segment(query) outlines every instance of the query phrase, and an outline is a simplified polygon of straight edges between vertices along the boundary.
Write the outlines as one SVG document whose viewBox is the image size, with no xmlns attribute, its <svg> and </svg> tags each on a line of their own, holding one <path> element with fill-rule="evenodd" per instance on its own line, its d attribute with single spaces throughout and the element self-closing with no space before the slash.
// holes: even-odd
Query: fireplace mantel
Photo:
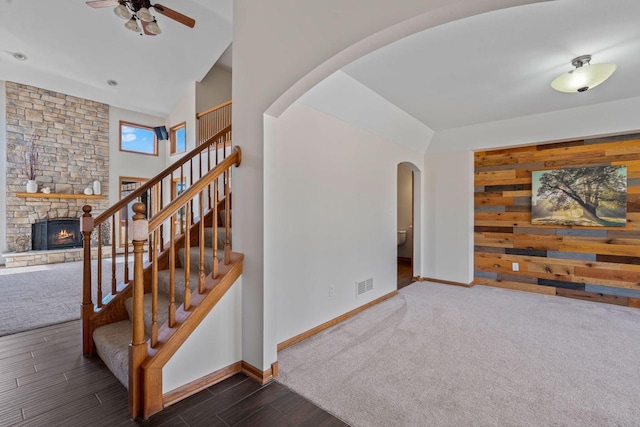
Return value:
<svg viewBox="0 0 640 427">
<path fill-rule="evenodd" d="M 101 199 L 107 197 L 104 195 L 88 195 L 82 194 L 60 193 L 44 193 L 40 192 L 38 193 L 34 193 L 18 192 L 16 197 L 29 198 L 48 198 L 71 199 Z"/>
</svg>

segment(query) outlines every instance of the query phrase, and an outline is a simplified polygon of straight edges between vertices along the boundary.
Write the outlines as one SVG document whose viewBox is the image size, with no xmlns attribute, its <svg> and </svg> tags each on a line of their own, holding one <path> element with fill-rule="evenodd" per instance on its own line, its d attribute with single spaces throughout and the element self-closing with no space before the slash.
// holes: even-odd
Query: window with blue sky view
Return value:
<svg viewBox="0 0 640 427">
<path fill-rule="evenodd" d="M 120 122 L 120 147 L 121 151 L 125 151 L 151 155 L 157 155 L 157 142 L 153 128 L 124 122 Z"/>
</svg>

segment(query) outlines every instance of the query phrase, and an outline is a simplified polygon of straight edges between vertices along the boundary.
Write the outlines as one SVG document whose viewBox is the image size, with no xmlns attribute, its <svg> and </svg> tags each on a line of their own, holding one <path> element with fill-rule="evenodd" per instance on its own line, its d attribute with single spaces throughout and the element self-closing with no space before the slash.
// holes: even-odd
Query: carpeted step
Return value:
<svg viewBox="0 0 640 427">
<path fill-rule="evenodd" d="M 208 247 L 204 248 L 204 265 L 205 275 L 209 275 L 211 273 L 213 264 L 213 249 Z M 192 247 L 190 251 L 190 258 L 191 262 L 190 265 L 191 271 L 199 271 L 199 260 L 200 256 L 198 247 Z M 185 249 L 183 248 L 178 250 L 178 258 L 181 266 L 185 266 Z M 224 259 L 224 248 L 217 250 L 217 255 L 220 262 Z"/>
<path fill-rule="evenodd" d="M 152 294 L 144 294 L 144 330 L 146 340 L 151 336 L 152 314 L 151 306 L 152 304 Z M 168 311 L 169 299 L 167 295 L 159 291 L 158 296 L 158 311 L 157 316 L 158 328 L 168 320 Z M 129 319 L 133 319 L 132 313 L 133 311 L 133 298 L 128 298 L 125 302 L 125 306 L 129 316 Z"/>
<path fill-rule="evenodd" d="M 175 302 L 177 306 L 184 302 L 184 287 L 185 289 L 184 270 L 181 268 L 175 268 Z M 158 271 L 158 292 L 167 295 L 169 294 L 169 289 L 170 279 L 169 270 Z M 192 270 L 190 276 L 190 288 L 192 293 L 196 292 L 198 288 L 199 272 Z"/>
<path fill-rule="evenodd" d="M 205 247 L 213 247 L 213 228 L 209 227 L 210 228 L 205 228 Z M 223 249 L 225 244 L 225 227 L 218 227 L 218 249 Z M 230 230 L 230 241 L 232 236 Z"/>
<path fill-rule="evenodd" d="M 132 324 L 129 320 L 125 320 L 109 324 L 95 329 L 93 335 L 93 339 L 99 356 L 105 364 L 124 386 L 128 389 L 129 345 L 132 339 Z"/>
</svg>

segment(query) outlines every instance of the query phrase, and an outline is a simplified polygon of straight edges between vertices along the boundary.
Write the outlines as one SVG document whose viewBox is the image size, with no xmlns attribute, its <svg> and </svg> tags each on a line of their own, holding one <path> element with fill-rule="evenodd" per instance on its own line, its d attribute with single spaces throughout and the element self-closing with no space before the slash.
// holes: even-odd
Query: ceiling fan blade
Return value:
<svg viewBox="0 0 640 427">
<path fill-rule="evenodd" d="M 151 24 L 144 21 L 140 20 L 141 24 L 142 24 L 142 28 L 145 35 L 155 36 L 157 34 L 152 33 L 147 30 L 147 25 Z"/>
<path fill-rule="evenodd" d="M 117 0 L 94 0 L 90 1 L 86 1 L 86 4 L 94 8 L 113 7 L 117 6 L 120 2 Z"/>
<path fill-rule="evenodd" d="M 170 18 L 191 28 L 195 27 L 195 20 L 189 17 L 160 4 L 151 5 L 157 12 Z"/>
</svg>

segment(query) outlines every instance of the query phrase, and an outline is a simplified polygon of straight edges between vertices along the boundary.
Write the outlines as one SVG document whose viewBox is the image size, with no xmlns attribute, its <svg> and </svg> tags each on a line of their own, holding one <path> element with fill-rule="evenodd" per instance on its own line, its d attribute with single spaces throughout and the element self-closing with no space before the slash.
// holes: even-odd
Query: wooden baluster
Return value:
<svg viewBox="0 0 640 427">
<path fill-rule="evenodd" d="M 96 287 L 97 297 L 96 295 L 97 303 L 97 308 L 101 308 L 103 304 L 102 279 L 101 251 L 100 241 L 101 233 L 100 227 L 98 227 L 98 245 L 97 268 L 96 281 L 97 285 Z"/>
<path fill-rule="evenodd" d="M 199 163 L 198 180 L 202 178 L 203 174 L 202 166 L 203 164 L 202 159 L 204 154 L 202 152 L 198 155 Z"/>
<path fill-rule="evenodd" d="M 213 192 L 214 196 L 213 211 L 213 218 L 212 222 L 213 230 L 213 253 L 212 276 L 214 279 L 218 278 L 219 269 L 217 252 L 218 250 L 218 225 L 219 227 L 218 218 L 218 180 L 217 176 L 213 182 L 214 186 Z"/>
<path fill-rule="evenodd" d="M 184 272 L 185 281 L 184 290 L 184 307 L 185 311 L 190 309 L 191 305 L 190 273 L 190 253 L 191 249 L 190 240 L 190 227 L 187 227 L 187 231 L 184 236 L 185 245 L 184 250 L 185 255 L 184 258 L 185 261 L 183 266 Z M 186 220 L 187 226 L 191 221 L 191 210 L 185 205 Z"/>
<path fill-rule="evenodd" d="M 190 231 L 191 224 L 192 226 L 191 222 L 192 221 L 194 216 L 193 203 L 193 199 L 189 201 L 188 209 L 189 209 L 191 213 L 190 215 L 191 221 L 188 220 L 186 222 L 186 229 Z M 190 159 L 190 186 L 193 185 L 194 181 L 193 164 L 193 159 Z"/>
<path fill-rule="evenodd" d="M 157 320 L 158 306 L 158 258 L 159 248 L 156 247 L 159 241 L 159 234 L 160 232 L 157 228 L 153 233 L 153 238 L 150 246 L 154 247 L 153 251 L 152 266 L 152 281 L 151 285 L 152 291 L 152 314 L 151 337 L 151 347 L 153 348 L 157 345 L 158 337 L 158 324 Z"/>
<path fill-rule="evenodd" d="M 230 190 L 229 181 L 230 169 L 226 169 L 224 173 L 224 183 L 225 205 L 225 243 L 224 262 L 226 265 L 230 264 L 231 247 L 230 234 Z"/>
<path fill-rule="evenodd" d="M 201 295 L 204 291 L 205 279 L 205 255 L 204 251 L 205 247 L 205 238 L 204 215 L 204 208 L 203 204 L 204 200 L 204 193 L 203 191 L 199 193 L 199 214 L 200 218 L 199 225 L 199 275 L 198 290 Z"/>
<path fill-rule="evenodd" d="M 102 276 L 103 276 L 102 271 L 102 230 L 99 225 L 97 233 L 97 275 L 97 287 L 102 290 L 102 281 L 103 283 Z M 111 294 L 114 294 L 113 289 Z"/>
<path fill-rule="evenodd" d="M 180 211 L 181 212 L 180 219 L 180 233 L 183 234 L 184 232 L 184 220 L 185 215 L 183 211 L 184 208 L 181 208 Z M 180 170 L 180 180 L 181 186 L 185 180 L 183 168 L 181 165 Z M 185 189 L 186 187 L 186 182 L 185 184 Z M 175 196 L 177 197 L 177 193 Z"/>
<path fill-rule="evenodd" d="M 210 144 L 207 150 L 207 154 L 208 152 L 207 159 L 207 171 L 211 170 L 211 148 Z M 208 210 L 210 211 L 212 207 L 212 203 L 211 184 L 209 184 L 208 189 Z"/>
<path fill-rule="evenodd" d="M 220 144 L 220 140 L 219 138 L 214 142 L 215 146 L 215 165 L 218 165 L 219 161 L 219 152 Z M 217 200 L 216 201 L 217 203 Z"/>
<path fill-rule="evenodd" d="M 112 272 L 111 270 L 112 276 L 112 289 L 116 288 L 117 284 L 116 269 L 116 217 L 115 213 L 112 217 L 112 223 L 111 250 Z"/>
<path fill-rule="evenodd" d="M 129 219 L 128 217 L 125 223 L 124 244 L 124 284 L 129 283 L 129 237 L 128 233 L 129 229 Z"/>
<path fill-rule="evenodd" d="M 90 317 L 93 312 L 93 305 L 91 297 L 91 235 L 94 228 L 94 221 L 90 213 L 92 209 L 88 204 L 82 207 L 84 213 L 81 218 L 80 222 L 80 226 L 83 237 L 83 298 L 81 308 L 82 330 L 82 347 L 83 355 L 89 355 L 93 353 L 93 346 L 91 334 Z"/>
<path fill-rule="evenodd" d="M 147 214 L 147 218 L 149 219 L 153 218 L 154 212 L 155 199 L 153 196 L 153 188 L 156 186 L 152 186 L 148 191 L 148 199 Z M 153 251 L 152 245 L 148 244 L 148 261 L 151 261 L 152 257 Z"/>
<path fill-rule="evenodd" d="M 160 180 L 159 184 L 160 188 L 159 203 L 159 210 L 162 210 L 164 206 L 163 185 L 164 180 Z M 160 225 L 160 242 L 159 249 L 160 251 L 164 250 L 164 223 Z"/>
<path fill-rule="evenodd" d="M 169 275 L 170 279 L 169 290 L 169 315 L 168 319 L 169 327 L 174 327 L 176 320 L 175 293 L 175 226 L 176 216 L 174 213 L 170 218 L 169 255 Z"/>
<path fill-rule="evenodd" d="M 142 391 L 142 374 L 140 366 L 148 354 L 147 344 L 144 334 L 144 280 L 143 261 L 144 245 L 148 235 L 148 224 L 144 214 L 146 208 L 143 203 L 136 203 L 133 207 L 134 214 L 133 218 L 132 233 L 134 258 L 133 299 L 132 340 L 129 349 L 129 406 L 130 416 L 135 418 L 140 415 L 142 407 L 141 401 Z"/>
</svg>

